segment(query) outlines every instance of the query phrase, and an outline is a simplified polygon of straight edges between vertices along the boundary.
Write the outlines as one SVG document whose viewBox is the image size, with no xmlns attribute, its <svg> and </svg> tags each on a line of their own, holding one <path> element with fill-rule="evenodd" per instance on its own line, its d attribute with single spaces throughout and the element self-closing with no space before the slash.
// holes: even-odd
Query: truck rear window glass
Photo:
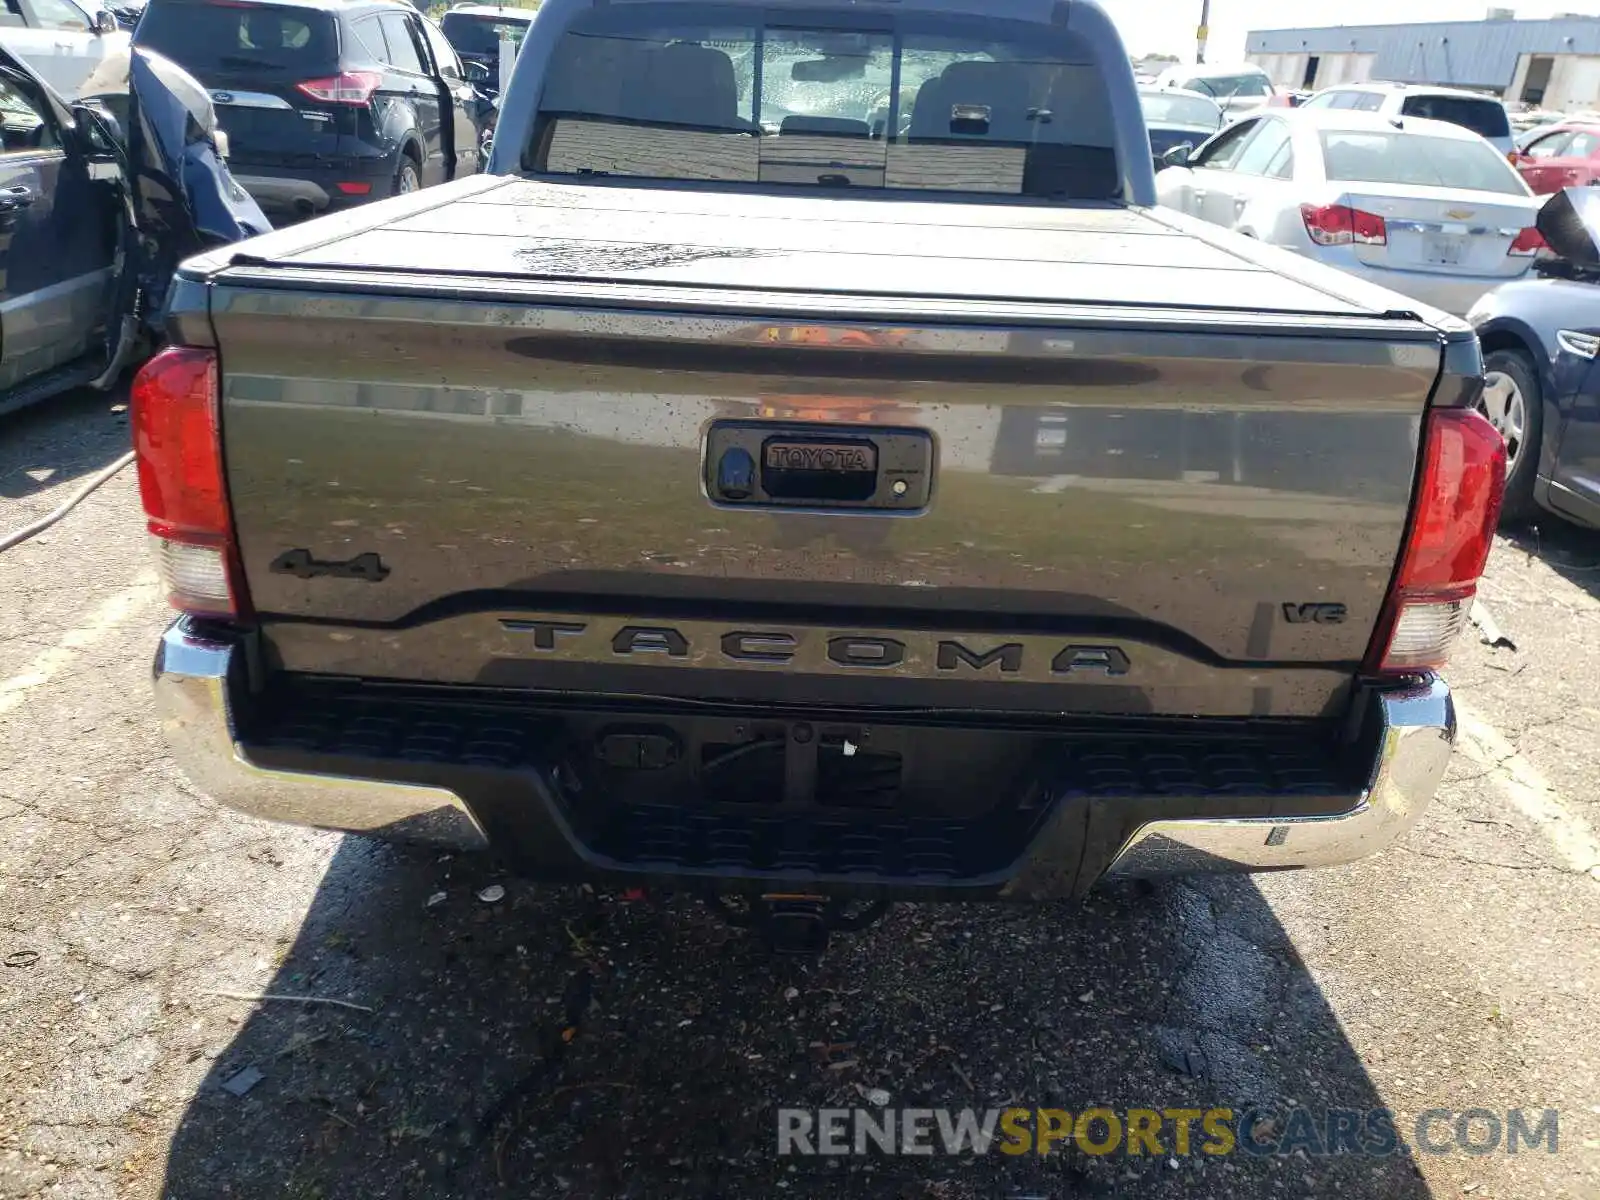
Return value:
<svg viewBox="0 0 1600 1200">
<path fill-rule="evenodd" d="M 1379 183 L 1454 188 L 1517 195 L 1529 195 L 1527 187 L 1503 156 L 1486 143 L 1469 139 L 1433 137 L 1421 134 L 1329 130 L 1320 134 L 1327 176 L 1330 181 Z"/>
<path fill-rule="evenodd" d="M 1184 90 L 1192 91 L 1221 100 L 1237 97 L 1258 97 L 1272 95 L 1272 89 L 1268 78 L 1265 74 L 1246 73 L 1232 76 L 1209 76 L 1193 78 L 1183 85 Z"/>
<path fill-rule="evenodd" d="M 1089 49 L 1062 27 L 913 11 L 864 19 L 862 14 L 791 10 L 764 26 L 749 7 L 638 3 L 594 8 L 580 15 L 555 46 L 537 121 L 523 158 L 524 169 L 542 173 L 823 187 L 935 190 L 1086 199 L 1112 199 L 1121 186 L 1106 85 Z"/>
<path fill-rule="evenodd" d="M 1214 102 L 1195 96 L 1186 96 L 1175 92 L 1141 91 L 1140 102 L 1146 121 L 1155 124 L 1189 125 L 1217 129 L 1223 122 L 1223 112 Z"/>
<path fill-rule="evenodd" d="M 500 38 L 508 38 L 519 50 L 530 24 L 529 20 L 503 19 L 456 12 L 447 12 L 442 19 L 441 26 L 447 38 L 460 54 L 488 58 L 498 57 Z"/>
<path fill-rule="evenodd" d="M 1425 94 L 1407 97 L 1402 104 L 1402 115 L 1443 121 L 1469 129 L 1486 138 L 1505 138 L 1512 135 L 1505 107 L 1499 101 L 1453 96 Z"/>
<path fill-rule="evenodd" d="M 337 34 L 332 14 L 301 7 L 280 7 L 256 3 L 190 3 L 183 0 L 152 0 L 141 19 L 134 38 L 136 44 L 158 52 L 206 82 L 209 75 L 266 72 L 336 71 L 339 57 Z"/>
</svg>

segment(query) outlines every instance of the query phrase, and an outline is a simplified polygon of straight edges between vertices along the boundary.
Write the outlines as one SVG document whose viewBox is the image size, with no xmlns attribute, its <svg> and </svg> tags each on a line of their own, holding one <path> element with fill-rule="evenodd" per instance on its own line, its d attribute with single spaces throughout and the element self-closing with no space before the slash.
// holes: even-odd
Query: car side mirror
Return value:
<svg viewBox="0 0 1600 1200">
<path fill-rule="evenodd" d="M 101 10 L 93 16 L 93 31 L 99 35 L 106 35 L 119 31 L 120 25 L 115 15 L 109 11 Z"/>
<path fill-rule="evenodd" d="M 124 135 L 119 120 L 100 100 L 74 102 L 71 109 L 82 159 L 89 178 L 100 183 L 125 179 Z"/>
<path fill-rule="evenodd" d="M 1188 143 L 1183 143 L 1168 150 L 1162 154 L 1161 161 L 1165 167 L 1189 167 L 1191 163 L 1194 147 Z"/>
<path fill-rule="evenodd" d="M 489 82 L 491 74 L 488 68 L 481 63 L 473 62 L 466 62 L 464 66 L 466 80 L 470 83 L 480 85 Z"/>
</svg>

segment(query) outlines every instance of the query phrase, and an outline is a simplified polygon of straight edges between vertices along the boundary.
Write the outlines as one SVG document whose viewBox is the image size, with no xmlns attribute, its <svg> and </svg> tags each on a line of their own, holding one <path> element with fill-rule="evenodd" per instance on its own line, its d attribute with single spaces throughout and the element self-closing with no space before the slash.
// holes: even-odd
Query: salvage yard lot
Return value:
<svg viewBox="0 0 1600 1200">
<path fill-rule="evenodd" d="M 167 618 L 149 563 L 133 472 L 125 470 L 49 533 L 0 556 L 0 1166 L 0 1197 L 155 1197 L 736 1196 L 1148 1196 L 1600 1197 L 1600 862 L 1600 539 L 1551 525 L 1498 544 L 1482 593 L 1515 649 L 1464 641 L 1449 675 L 1464 706 L 1464 744 L 1426 821 L 1394 850 L 1345 870 L 1104 890 L 1086 904 L 1014 909 L 906 906 L 869 933 L 841 938 L 820 965 L 774 962 L 693 904 L 527 886 L 486 860 L 446 858 L 248 820 L 201 799 L 172 769 L 153 719 L 147 676 L 155 638 Z M 777 1109 L 877 1104 L 895 1107 L 1225 1108 L 1394 1110 L 1406 1135 L 1425 1109 L 1560 1110 L 1558 1151 L 1362 1157 L 1142 1156 L 778 1158 Z M 77 396 L 0 424 L 0 531 L 44 513 L 127 447 L 126 421 L 102 397 Z M 265 994 L 346 1002 L 238 999 Z"/>
</svg>

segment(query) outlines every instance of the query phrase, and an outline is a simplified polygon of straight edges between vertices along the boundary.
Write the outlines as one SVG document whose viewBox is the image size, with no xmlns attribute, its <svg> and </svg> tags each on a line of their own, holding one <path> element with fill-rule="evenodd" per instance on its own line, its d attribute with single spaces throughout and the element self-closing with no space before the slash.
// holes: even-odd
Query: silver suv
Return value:
<svg viewBox="0 0 1600 1200">
<path fill-rule="evenodd" d="M 1307 108 L 1351 109 L 1391 116 L 1407 116 L 1443 121 L 1470 129 L 1487 140 L 1504 155 L 1510 156 L 1515 148 L 1511 126 L 1503 103 L 1496 98 L 1458 89 L 1388 83 L 1364 83 L 1334 86 L 1320 91 L 1300 107 Z"/>
</svg>

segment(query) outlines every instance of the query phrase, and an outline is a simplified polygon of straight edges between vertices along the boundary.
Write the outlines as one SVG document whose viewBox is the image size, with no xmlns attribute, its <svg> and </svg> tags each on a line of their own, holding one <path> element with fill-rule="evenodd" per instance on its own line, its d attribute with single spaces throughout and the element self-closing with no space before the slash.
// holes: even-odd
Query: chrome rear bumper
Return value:
<svg viewBox="0 0 1600 1200">
<path fill-rule="evenodd" d="M 489 844 L 482 825 L 459 796 L 448 788 L 260 767 L 247 759 L 239 746 L 236 706 L 249 694 L 242 645 L 209 635 L 182 617 L 164 633 L 154 664 L 156 707 L 177 763 L 201 790 L 225 805 L 262 818 L 459 849 L 483 849 Z M 1340 815 L 1232 818 L 1200 817 L 1152 821 L 1135 828 L 1111 858 L 1107 876 L 1126 878 L 1225 871 L 1245 872 L 1343 864 L 1377 852 L 1405 833 L 1421 815 L 1443 776 L 1455 738 L 1455 716 L 1450 693 L 1443 681 L 1430 677 L 1413 685 L 1370 694 L 1368 718 L 1379 722 L 1378 753 L 1359 803 Z"/>
</svg>

